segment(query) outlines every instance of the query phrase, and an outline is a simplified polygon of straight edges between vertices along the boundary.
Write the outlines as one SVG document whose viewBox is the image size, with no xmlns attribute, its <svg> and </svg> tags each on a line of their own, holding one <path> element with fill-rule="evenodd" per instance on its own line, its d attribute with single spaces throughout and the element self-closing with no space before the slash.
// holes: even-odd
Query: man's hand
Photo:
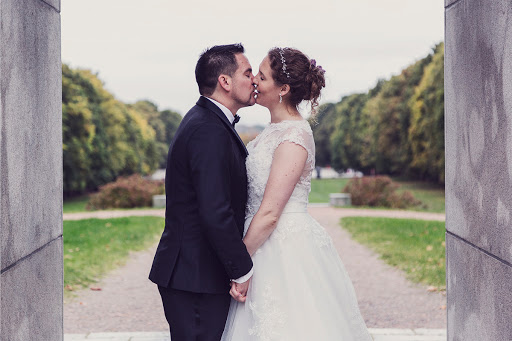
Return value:
<svg viewBox="0 0 512 341">
<path fill-rule="evenodd" d="M 231 282 L 231 286 L 230 295 L 237 301 L 243 303 L 245 303 L 247 296 L 247 292 L 249 287 L 250 281 L 250 279 L 243 283 L 241 283 Z"/>
</svg>

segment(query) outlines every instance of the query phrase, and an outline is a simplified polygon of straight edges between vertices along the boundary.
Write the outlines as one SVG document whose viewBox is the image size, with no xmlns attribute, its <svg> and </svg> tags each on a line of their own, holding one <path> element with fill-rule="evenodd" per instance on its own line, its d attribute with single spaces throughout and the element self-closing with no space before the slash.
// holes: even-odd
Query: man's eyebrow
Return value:
<svg viewBox="0 0 512 341">
<path fill-rule="evenodd" d="M 252 74 L 252 68 L 250 68 L 246 69 L 247 70 L 243 73 L 251 72 Z"/>
</svg>

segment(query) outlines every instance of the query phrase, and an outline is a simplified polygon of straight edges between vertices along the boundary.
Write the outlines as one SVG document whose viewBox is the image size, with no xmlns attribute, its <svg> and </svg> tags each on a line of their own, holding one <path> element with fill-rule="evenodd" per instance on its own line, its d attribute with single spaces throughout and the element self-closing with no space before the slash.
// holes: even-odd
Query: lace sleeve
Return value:
<svg viewBox="0 0 512 341">
<path fill-rule="evenodd" d="M 277 141 L 278 141 L 276 148 L 282 143 L 286 141 L 294 143 L 301 146 L 306 150 L 308 154 L 307 165 L 311 165 L 312 160 L 314 160 L 314 152 L 315 150 L 314 141 L 311 129 L 307 121 L 305 124 L 298 126 L 291 126 L 286 129 L 282 131 Z"/>
</svg>

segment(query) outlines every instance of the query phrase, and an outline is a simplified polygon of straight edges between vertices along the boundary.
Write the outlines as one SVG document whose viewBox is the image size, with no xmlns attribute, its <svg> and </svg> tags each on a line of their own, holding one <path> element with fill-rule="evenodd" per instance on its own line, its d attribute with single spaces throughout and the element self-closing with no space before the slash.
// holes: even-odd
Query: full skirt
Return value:
<svg viewBox="0 0 512 341">
<path fill-rule="evenodd" d="M 282 213 L 274 232 L 253 256 L 254 272 L 245 303 L 240 303 L 232 299 L 222 341 L 309 341 L 313 340 L 332 341 L 372 341 L 360 312 L 352 283 L 326 230 L 306 212 Z M 245 221 L 247 228 L 252 218 Z"/>
</svg>

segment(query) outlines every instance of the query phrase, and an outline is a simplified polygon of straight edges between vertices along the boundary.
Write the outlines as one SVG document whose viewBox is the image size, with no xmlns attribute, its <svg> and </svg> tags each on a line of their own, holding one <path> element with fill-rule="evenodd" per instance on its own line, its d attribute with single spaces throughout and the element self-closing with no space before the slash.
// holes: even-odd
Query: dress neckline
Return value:
<svg viewBox="0 0 512 341">
<path fill-rule="evenodd" d="M 269 123 L 269 125 L 277 125 L 285 123 L 298 122 L 305 122 L 308 120 L 302 119 L 300 120 L 283 120 L 279 122 L 274 123 L 272 122 Z"/>
</svg>

